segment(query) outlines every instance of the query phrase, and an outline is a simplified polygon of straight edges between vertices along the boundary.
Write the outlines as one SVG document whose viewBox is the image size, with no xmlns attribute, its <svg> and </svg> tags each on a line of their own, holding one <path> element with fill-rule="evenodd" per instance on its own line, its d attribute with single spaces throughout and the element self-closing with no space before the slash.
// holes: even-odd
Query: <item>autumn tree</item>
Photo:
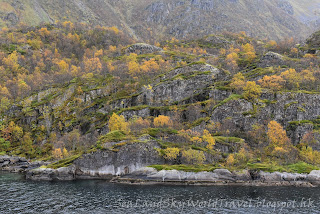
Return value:
<svg viewBox="0 0 320 214">
<path fill-rule="evenodd" d="M 21 141 L 22 147 L 22 149 L 25 155 L 29 158 L 33 157 L 34 153 L 34 147 L 31 135 L 30 133 L 25 133 L 25 134 L 22 139 Z"/>
<path fill-rule="evenodd" d="M 231 88 L 237 92 L 241 92 L 246 85 L 246 82 L 245 78 L 242 73 L 238 72 L 240 73 L 235 74 L 232 79 L 230 85 Z"/>
<path fill-rule="evenodd" d="M 160 68 L 158 64 L 155 60 L 154 58 L 151 59 L 143 62 L 143 63 L 140 68 L 142 72 L 147 73 L 151 72 L 155 72 L 159 70 Z"/>
<path fill-rule="evenodd" d="M 278 122 L 274 121 L 270 121 L 268 125 L 267 135 L 269 143 L 269 145 L 266 149 L 267 154 L 268 154 L 276 158 L 287 162 L 292 160 L 296 158 L 295 156 L 296 150 L 292 145 L 290 140 L 287 135 L 285 130 L 283 128 Z"/>
<path fill-rule="evenodd" d="M 203 136 L 202 137 L 203 141 L 207 142 L 207 144 L 206 148 L 210 150 L 213 150 L 214 149 L 215 141 L 215 140 L 209 132 L 209 131 L 205 129 L 203 132 Z"/>
<path fill-rule="evenodd" d="M 261 87 L 258 85 L 253 81 L 249 81 L 245 84 L 247 85 L 244 87 L 243 97 L 248 100 L 250 101 L 254 101 L 260 97 L 262 90 L 261 92 Z"/>
<path fill-rule="evenodd" d="M 91 72 L 93 73 L 100 74 L 100 73 L 102 69 L 102 65 L 99 58 L 97 57 L 90 58 L 84 57 L 83 63 L 84 65 L 84 71 L 87 73 Z"/>
<path fill-rule="evenodd" d="M 12 78 L 12 76 L 16 76 L 18 74 L 20 65 L 19 66 L 18 57 L 18 53 L 15 51 L 13 52 L 8 56 L 2 60 L 4 65 L 5 65 L 8 71 L 8 73 Z"/>
<path fill-rule="evenodd" d="M 169 148 L 171 147 L 164 149 L 163 152 L 163 154 L 164 152 L 163 157 L 168 160 L 173 160 L 177 159 L 178 156 L 180 152 L 180 149 L 178 148 Z"/>
<path fill-rule="evenodd" d="M 261 87 L 269 89 L 275 92 L 280 90 L 282 88 L 285 81 L 281 76 L 274 75 L 270 76 L 265 75 L 262 79 L 261 78 L 258 82 L 261 86 Z"/>
<path fill-rule="evenodd" d="M 314 88 L 316 81 L 317 80 L 312 71 L 311 71 L 307 69 L 306 69 L 302 71 L 301 70 L 300 76 L 301 74 L 301 85 L 305 87 L 304 88 L 310 89 Z"/>
<path fill-rule="evenodd" d="M 166 127 L 170 127 L 172 126 L 172 122 L 170 117 L 168 116 L 160 115 L 154 119 L 154 126 L 157 127 L 162 127 L 160 128 Z"/>
<path fill-rule="evenodd" d="M 290 141 L 286 134 L 286 132 L 283 128 L 278 122 L 274 121 L 270 121 L 268 125 L 268 128 L 267 135 L 270 143 L 276 146 L 282 147 L 288 144 Z"/>
<path fill-rule="evenodd" d="M 273 50 L 274 49 L 277 47 L 277 42 L 273 40 L 271 40 L 266 44 L 266 48 L 269 49 Z"/>
<path fill-rule="evenodd" d="M 61 150 L 61 148 L 55 148 L 52 152 L 53 157 L 56 159 L 58 159 L 58 160 L 63 158 L 63 154 Z"/>
<path fill-rule="evenodd" d="M 250 62 L 252 62 L 256 57 L 256 53 L 253 45 L 252 45 L 248 43 L 246 44 L 241 46 L 242 50 L 244 53 L 244 55 L 245 59 L 249 61 Z"/>
<path fill-rule="evenodd" d="M 147 119 L 143 119 L 142 117 L 133 117 L 130 121 L 130 130 L 135 133 L 139 133 L 140 132 L 144 129 L 149 128 L 151 126 L 151 122 Z"/>
<path fill-rule="evenodd" d="M 283 72 L 282 72 L 280 76 L 286 81 L 286 85 L 288 89 L 290 89 L 299 88 L 300 86 L 301 81 L 301 77 L 299 73 L 297 73 L 295 69 L 289 69 Z"/>
<path fill-rule="evenodd" d="M 190 164 L 202 164 L 206 159 L 203 151 L 193 150 L 194 149 L 191 149 L 187 150 L 183 150 L 182 153 L 182 157 L 185 158 L 186 161 Z"/>
<path fill-rule="evenodd" d="M 123 115 L 120 116 L 114 113 L 113 114 L 109 121 L 109 130 L 112 131 L 117 131 L 117 130 L 125 132 L 123 133 L 128 133 L 130 132 L 129 127 L 128 121 L 127 123 Z"/>
<path fill-rule="evenodd" d="M 131 53 L 127 58 L 127 63 L 128 71 L 131 76 L 135 76 L 140 73 L 140 66 L 137 60 L 137 54 L 133 53 Z"/>
<path fill-rule="evenodd" d="M 238 54 L 234 52 L 231 53 L 226 56 L 226 61 L 228 68 L 234 71 L 235 70 L 238 68 L 238 64 L 237 61 L 239 58 Z"/>
</svg>

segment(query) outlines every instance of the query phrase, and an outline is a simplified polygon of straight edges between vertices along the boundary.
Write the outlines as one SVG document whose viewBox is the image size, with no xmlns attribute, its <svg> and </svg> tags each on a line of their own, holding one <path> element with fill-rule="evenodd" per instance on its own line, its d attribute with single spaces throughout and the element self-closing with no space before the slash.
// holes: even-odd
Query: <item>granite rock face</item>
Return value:
<svg viewBox="0 0 320 214">
<path fill-rule="evenodd" d="M 159 148 L 159 144 L 156 142 L 149 141 L 151 142 L 145 142 L 129 144 L 121 147 L 118 151 L 106 150 L 101 150 L 89 154 L 85 154 L 80 158 L 74 161 L 71 166 L 56 169 L 40 168 L 28 171 L 27 178 L 31 180 L 63 180 L 86 179 L 110 179 L 114 176 L 119 176 L 133 172 L 143 167 L 155 164 L 164 164 L 164 160 L 159 155 L 155 148 Z"/>
</svg>

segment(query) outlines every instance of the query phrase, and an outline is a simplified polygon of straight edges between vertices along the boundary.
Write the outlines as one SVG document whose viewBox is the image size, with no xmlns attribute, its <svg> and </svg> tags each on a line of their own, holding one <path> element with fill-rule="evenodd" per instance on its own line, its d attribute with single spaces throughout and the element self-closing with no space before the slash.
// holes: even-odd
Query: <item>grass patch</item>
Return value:
<svg viewBox="0 0 320 214">
<path fill-rule="evenodd" d="M 249 169 L 262 170 L 260 171 L 269 172 L 279 172 L 298 173 L 303 173 L 308 174 L 313 170 L 318 170 L 319 168 L 317 167 L 304 162 L 300 162 L 293 164 L 281 166 L 276 163 L 272 162 L 267 162 L 265 163 L 248 163 L 247 165 Z"/>
<path fill-rule="evenodd" d="M 156 137 L 162 134 L 167 134 L 171 135 L 174 134 L 178 134 L 178 131 L 173 129 L 167 128 L 148 128 L 143 131 L 147 134 L 148 134 L 153 137 Z"/>
<path fill-rule="evenodd" d="M 260 170 L 266 172 L 274 172 L 278 171 L 279 172 L 283 172 L 287 170 L 282 166 L 277 165 L 279 164 L 273 163 L 247 163 L 248 168 L 254 170 Z"/>
<path fill-rule="evenodd" d="M 309 174 L 312 170 L 319 170 L 319 168 L 317 167 L 304 162 L 299 162 L 294 164 L 288 165 L 288 167 L 290 170 L 290 172 L 303 173 Z"/>
<path fill-rule="evenodd" d="M 126 139 L 127 136 L 126 135 L 123 131 L 116 130 L 116 131 L 109 132 L 109 133 L 98 138 L 100 139 L 98 141 L 101 145 L 101 143 L 112 142 L 118 142 Z"/>
<path fill-rule="evenodd" d="M 73 162 L 74 161 L 82 156 L 83 153 L 82 152 L 78 154 L 67 158 L 66 159 L 60 160 L 49 165 L 45 166 L 45 168 L 47 168 L 58 169 L 58 168 L 70 166 Z"/>
</svg>

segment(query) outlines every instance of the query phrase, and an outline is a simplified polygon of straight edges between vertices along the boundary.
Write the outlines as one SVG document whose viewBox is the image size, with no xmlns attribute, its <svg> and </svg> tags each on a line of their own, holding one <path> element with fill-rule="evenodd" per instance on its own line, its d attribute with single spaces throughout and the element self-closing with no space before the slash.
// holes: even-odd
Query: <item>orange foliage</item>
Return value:
<svg viewBox="0 0 320 214">
<path fill-rule="evenodd" d="M 265 76 L 260 80 L 258 82 L 263 88 L 267 88 L 272 90 L 275 91 L 280 90 L 282 88 L 285 81 L 281 76 L 273 75 L 271 76 Z"/>
<path fill-rule="evenodd" d="M 172 126 L 172 122 L 169 116 L 160 115 L 154 119 L 154 126 L 157 127 L 170 127 Z"/>
</svg>

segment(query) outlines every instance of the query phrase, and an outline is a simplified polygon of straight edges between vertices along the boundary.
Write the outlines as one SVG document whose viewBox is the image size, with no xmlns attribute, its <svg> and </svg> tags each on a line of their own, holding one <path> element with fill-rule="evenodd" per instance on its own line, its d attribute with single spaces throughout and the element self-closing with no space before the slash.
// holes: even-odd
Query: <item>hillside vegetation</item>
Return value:
<svg viewBox="0 0 320 214">
<path fill-rule="evenodd" d="M 0 138 L 0 148 L 2 153 L 25 156 L 32 159 L 67 160 L 56 163 L 68 163 L 83 154 L 101 149 L 107 149 L 116 152 L 123 146 L 153 139 L 161 145 L 156 152 L 172 167 L 189 169 L 186 165 L 201 165 L 195 169 L 207 170 L 220 166 L 224 166 L 231 169 L 244 168 L 256 168 L 270 170 L 282 170 L 301 171 L 301 166 L 311 169 L 317 168 L 320 163 L 319 102 L 319 59 L 316 43 L 317 33 L 303 46 L 296 45 L 293 39 L 287 39 L 282 42 L 252 39 L 244 33 L 227 33 L 207 36 L 197 40 L 178 40 L 173 38 L 153 45 L 139 43 L 115 27 L 97 27 L 65 21 L 33 27 L 3 28 L 0 34 L 0 109 L 1 115 Z"/>
<path fill-rule="evenodd" d="M 0 0 L 0 27 L 7 26 L 16 26 L 22 23 L 35 26 L 43 22 L 48 23 L 52 23 L 69 20 L 73 22 L 81 22 L 92 25 L 111 26 L 116 26 L 127 34 L 144 41 L 152 39 L 165 39 L 173 37 L 180 38 L 197 38 L 210 34 L 225 31 L 237 32 L 244 31 L 249 35 L 262 38 L 281 39 L 288 37 L 303 38 L 308 36 L 309 32 L 316 29 L 319 18 L 319 3 L 315 0 L 309 1 L 293 0 L 289 1 L 285 0 L 263 0 L 259 1 L 245 0 L 228 0 L 224 1 L 216 0 L 189 0 L 185 1 L 177 0 L 120 0 L 116 1 L 110 0 L 101 0 L 97 1 L 81 0 L 71 1 L 53 0 L 49 1 L 41 0 Z"/>
</svg>

